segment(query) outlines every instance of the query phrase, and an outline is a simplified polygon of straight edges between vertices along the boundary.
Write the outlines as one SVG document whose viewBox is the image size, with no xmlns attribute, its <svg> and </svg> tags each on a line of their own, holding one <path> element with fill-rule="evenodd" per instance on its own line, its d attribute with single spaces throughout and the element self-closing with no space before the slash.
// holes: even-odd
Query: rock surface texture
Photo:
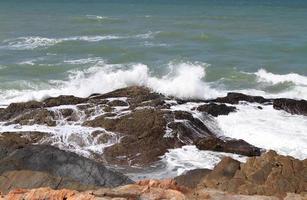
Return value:
<svg viewBox="0 0 307 200">
<path fill-rule="evenodd" d="M 253 157 L 248 159 L 246 163 L 241 163 L 228 157 L 224 158 L 200 183 L 200 187 L 209 187 L 233 193 L 252 195 L 269 195 L 281 197 L 285 197 L 289 193 L 297 193 L 302 195 L 307 193 L 307 159 L 302 161 L 288 156 L 282 156 L 273 151 L 269 151 L 260 157 Z"/>
<path fill-rule="evenodd" d="M 227 138 L 220 138 L 214 127 L 214 116 L 225 115 L 236 111 L 235 107 L 224 104 L 230 101 L 258 99 L 254 97 L 229 97 L 227 101 L 218 100 L 214 103 L 200 100 L 190 101 L 178 99 L 153 92 L 149 88 L 139 87 L 128 87 L 104 94 L 94 94 L 87 98 L 80 98 L 72 96 L 62 96 L 50 98 L 41 102 L 33 101 L 22 103 L 12 103 L 6 108 L 0 110 L 0 121 L 5 129 L 9 129 L 11 133 L 26 134 L 22 129 L 26 127 L 35 129 L 44 130 L 44 135 L 34 141 L 31 140 L 27 142 L 56 146 L 62 149 L 73 151 L 84 156 L 111 164 L 145 166 L 159 160 L 169 149 L 178 148 L 184 145 L 196 145 L 203 150 L 209 150 L 241 154 L 249 156 L 260 155 L 260 149 L 251 145 L 244 141 Z M 209 144 L 204 144 L 205 140 Z"/>
</svg>

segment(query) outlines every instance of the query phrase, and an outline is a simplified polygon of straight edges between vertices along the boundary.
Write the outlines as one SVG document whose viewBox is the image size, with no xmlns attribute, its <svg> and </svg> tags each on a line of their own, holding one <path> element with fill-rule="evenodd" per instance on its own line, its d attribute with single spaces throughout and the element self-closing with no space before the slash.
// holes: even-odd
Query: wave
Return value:
<svg viewBox="0 0 307 200">
<path fill-rule="evenodd" d="M 121 88 L 135 85 L 148 87 L 155 91 L 166 95 L 175 96 L 181 98 L 192 98 L 209 99 L 227 95 L 229 91 L 216 86 L 215 82 L 206 82 L 206 70 L 209 66 L 208 64 L 199 62 L 183 62 L 177 63 L 171 62 L 168 64 L 169 72 L 163 76 L 155 76 L 148 66 L 141 63 L 119 64 L 109 64 L 103 59 L 99 57 L 70 60 L 63 61 L 65 63 L 75 65 L 81 65 L 86 64 L 92 67 L 81 70 L 75 70 L 69 71 L 65 80 L 50 80 L 43 88 L 38 86 L 36 90 L 26 89 L 20 90 L 12 89 L 0 90 L 0 103 L 5 104 L 16 102 L 32 100 L 40 100 L 51 96 L 66 95 L 73 95 L 82 97 L 86 97 L 94 93 L 104 93 Z M 231 90 L 235 92 L 240 92 L 252 95 L 258 95 L 270 98 L 298 98 L 307 99 L 307 88 L 304 84 L 304 76 L 295 75 L 301 77 L 301 81 L 296 79 L 291 80 L 301 84 L 275 93 L 271 93 L 260 89 L 251 89 Z M 277 75 L 277 77 L 285 77 L 289 79 L 287 75 Z"/>
<path fill-rule="evenodd" d="M 307 76 L 303 76 L 295 73 L 284 74 L 286 75 L 275 74 L 268 72 L 264 69 L 261 69 L 254 73 L 257 77 L 259 82 L 266 82 L 274 84 L 284 83 L 285 82 L 291 82 L 297 85 L 302 85 L 307 86 Z"/>
<path fill-rule="evenodd" d="M 107 40 L 129 39 L 149 39 L 155 37 L 153 36 L 159 32 L 152 32 L 150 31 L 146 33 L 128 36 L 122 35 L 124 36 L 116 35 L 94 36 L 78 36 L 63 38 L 49 38 L 36 36 L 22 37 L 7 40 L 3 41 L 1 47 L 3 48 L 7 48 L 13 50 L 29 50 L 39 48 L 46 48 L 63 42 L 72 41 L 98 42 L 100 41 Z"/>
<path fill-rule="evenodd" d="M 103 93 L 124 87 L 136 85 L 149 87 L 155 91 L 165 94 L 185 98 L 191 98 L 195 97 L 200 98 L 213 98 L 222 95 L 219 91 L 211 88 L 203 79 L 205 76 L 205 69 L 208 65 L 204 63 L 169 63 L 170 72 L 162 77 L 153 76 L 146 65 L 140 63 L 123 65 L 117 64 L 119 65 L 108 64 L 102 61 L 97 64 L 87 69 L 70 71 L 67 80 L 55 80 L 49 81 L 49 87 L 43 90 L 8 90 L 0 91 L 0 103 L 6 102 L 5 103 L 25 101 L 34 99 L 39 100 L 52 96 L 65 95 L 72 95 L 86 97 L 94 93 Z M 96 62 L 96 60 L 85 60 L 71 60 L 67 62 L 73 63 Z"/>
</svg>

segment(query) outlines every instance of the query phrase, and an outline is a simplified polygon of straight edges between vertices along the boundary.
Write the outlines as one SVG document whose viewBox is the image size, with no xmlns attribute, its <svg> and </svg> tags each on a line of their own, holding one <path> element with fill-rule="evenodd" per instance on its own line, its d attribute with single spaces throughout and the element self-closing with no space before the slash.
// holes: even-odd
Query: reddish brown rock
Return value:
<svg viewBox="0 0 307 200">
<path fill-rule="evenodd" d="M 307 192 L 307 160 L 301 161 L 288 156 L 282 156 L 273 151 L 270 151 L 261 156 L 249 158 L 246 163 L 241 164 L 230 158 L 224 158 L 202 182 L 203 186 L 215 188 L 226 191 L 231 192 L 250 195 L 272 195 L 281 197 L 285 197 L 289 193 L 294 193 L 303 194 Z"/>
</svg>

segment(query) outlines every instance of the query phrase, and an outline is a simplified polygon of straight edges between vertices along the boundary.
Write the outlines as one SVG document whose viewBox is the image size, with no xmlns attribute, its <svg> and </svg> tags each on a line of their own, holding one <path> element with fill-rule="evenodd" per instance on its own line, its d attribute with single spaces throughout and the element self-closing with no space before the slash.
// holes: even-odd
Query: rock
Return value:
<svg viewBox="0 0 307 200">
<path fill-rule="evenodd" d="M 44 103 L 44 107 L 53 107 L 63 105 L 74 105 L 87 102 L 88 99 L 86 98 L 81 98 L 70 95 L 61 95 L 57 97 L 52 97 L 44 100 L 43 103 Z"/>
<path fill-rule="evenodd" d="M 20 115 L 7 123 L 5 124 L 8 125 L 12 124 L 27 125 L 31 125 L 38 124 L 42 125 L 55 126 L 56 124 L 55 117 L 54 113 L 46 109 L 37 109 L 29 111 L 28 112 L 22 115 Z"/>
<path fill-rule="evenodd" d="M 27 146 L 23 148 L 15 150 L 6 157 L 0 160 L 0 175 L 8 171 L 19 170 L 42 171 L 58 177 L 66 177 L 75 181 L 77 181 L 84 185 L 91 185 L 100 186 L 113 187 L 125 184 L 132 183 L 130 179 L 123 175 L 119 173 L 107 168 L 101 164 L 86 158 L 77 155 L 77 154 L 60 150 L 54 147 L 41 145 L 37 145 L 35 146 Z"/>
<path fill-rule="evenodd" d="M 48 133 L 36 132 L 24 132 L 20 133 L 16 132 L 5 132 L 0 134 L 0 159 L 1 159 L 7 156 L 8 154 L 17 149 L 25 147 L 25 146 L 33 144 L 38 142 L 42 140 L 43 138 L 48 136 Z"/>
<path fill-rule="evenodd" d="M 23 112 L 43 107 L 43 103 L 35 101 L 28 101 L 30 102 L 20 103 L 12 103 L 6 108 L 1 112 L 0 120 L 3 121 L 16 117 L 22 113 Z"/>
<path fill-rule="evenodd" d="M 201 112 L 205 112 L 215 117 L 219 116 L 220 115 L 227 115 L 232 112 L 235 112 L 236 110 L 237 109 L 233 106 L 228 106 L 224 104 L 208 103 L 210 104 L 205 104 L 198 107 L 197 106 L 197 110 Z"/>
<path fill-rule="evenodd" d="M 270 99 L 266 99 L 260 96 L 254 96 L 246 95 L 241 93 L 229 92 L 226 97 L 220 97 L 214 100 L 213 101 L 213 102 L 226 103 L 233 104 L 237 104 L 241 101 L 244 101 L 252 103 L 258 103 L 262 104 L 266 103 L 270 103 L 271 101 Z"/>
<path fill-rule="evenodd" d="M 292 114 L 304 115 L 307 116 L 307 102 L 306 100 L 302 100 L 284 99 L 274 99 L 273 103 L 273 107 L 278 110 L 283 110 Z"/>
<path fill-rule="evenodd" d="M 29 190 L 25 189 L 16 189 L 12 191 L 2 199 L 9 200 L 32 200 L 36 199 L 39 200 L 44 199 L 65 200 L 92 200 L 97 199 L 92 195 L 88 193 L 90 192 L 83 192 L 81 193 L 74 190 L 63 189 L 61 190 L 53 190 L 50 188 L 40 188 L 36 189 Z"/>
<path fill-rule="evenodd" d="M 307 190 L 307 160 L 302 161 L 288 156 L 282 156 L 273 151 L 269 151 L 261 156 L 249 158 L 246 163 L 241 164 L 230 158 L 224 158 L 213 170 L 208 176 L 204 178 L 200 185 L 207 187 L 215 188 L 229 192 L 250 195 L 265 195 L 281 197 L 285 197 L 289 193 L 295 193 L 303 195 Z"/>
<path fill-rule="evenodd" d="M 211 172 L 211 170 L 207 169 L 193 169 L 195 170 L 191 170 L 182 175 L 175 177 L 174 179 L 178 184 L 179 185 L 190 188 L 196 188 L 197 186 L 203 178 Z"/>
<path fill-rule="evenodd" d="M 124 101 L 120 100 L 114 100 L 109 102 L 108 101 L 107 105 L 112 107 L 121 106 L 128 106 L 128 103 Z"/>
<path fill-rule="evenodd" d="M 49 187 L 53 189 L 64 189 L 64 188 L 68 189 L 81 191 L 93 189 L 97 189 L 97 186 L 89 185 L 83 185 L 78 182 L 71 179 L 65 177 L 61 177 L 53 176 L 45 172 L 36 171 L 22 170 L 17 171 L 7 171 L 0 175 L 0 191 L 5 194 L 14 189 L 21 188 L 26 189 L 30 189 L 42 187 Z"/>
<path fill-rule="evenodd" d="M 243 155 L 248 156 L 259 156 L 261 153 L 261 149 L 251 145 L 243 140 L 227 139 L 223 140 L 215 137 L 207 137 L 200 140 L 196 143 L 196 147 L 201 150 L 207 150 L 223 152 L 234 153 Z"/>
</svg>

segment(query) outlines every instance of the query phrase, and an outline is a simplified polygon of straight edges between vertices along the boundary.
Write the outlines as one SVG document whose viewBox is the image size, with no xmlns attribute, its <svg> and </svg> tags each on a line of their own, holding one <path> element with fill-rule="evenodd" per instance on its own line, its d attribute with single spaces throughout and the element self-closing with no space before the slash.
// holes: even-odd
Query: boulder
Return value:
<svg viewBox="0 0 307 200">
<path fill-rule="evenodd" d="M 48 133 L 38 132 L 24 132 L 20 133 L 16 132 L 5 132 L 0 134 L 0 159 L 4 158 L 5 157 L 13 151 L 35 143 L 37 143 L 43 139 L 48 136 Z"/>
<path fill-rule="evenodd" d="M 103 165 L 99 163 L 86 158 L 80 156 L 74 153 L 63 151 L 51 146 L 37 145 L 33 146 L 29 145 L 23 148 L 17 149 L 1 160 L 0 161 L 0 174 L 3 174 L 4 172 L 16 170 L 22 170 L 39 171 L 48 173 L 53 176 L 62 177 L 66 177 L 72 180 L 77 181 L 84 185 L 93 185 L 98 186 L 113 187 L 125 184 L 132 183 L 132 181 L 127 177 L 119 173 L 107 168 Z"/>
<path fill-rule="evenodd" d="M 237 104 L 242 101 L 253 103 L 257 103 L 262 104 L 267 103 L 271 103 L 271 101 L 270 99 L 266 99 L 260 96 L 256 96 L 246 95 L 241 93 L 229 92 L 226 97 L 220 97 L 212 101 L 215 102 L 224 103 L 233 104 Z"/>
<path fill-rule="evenodd" d="M 292 114 L 304 115 L 307 116 L 307 101 L 305 100 L 301 100 L 287 99 L 283 98 L 281 99 L 274 99 L 273 103 L 273 107 L 278 110 L 283 110 Z"/>
<path fill-rule="evenodd" d="M 208 150 L 215 151 L 232 153 L 239 154 L 247 156 L 259 156 L 261 153 L 261 149 L 249 144 L 243 140 L 229 139 L 222 139 L 214 137 L 208 137 L 201 139 L 196 143 L 196 147 L 201 150 Z"/>
<path fill-rule="evenodd" d="M 305 194 L 307 190 L 307 159 L 302 161 L 288 156 L 279 155 L 273 151 L 269 151 L 261 156 L 249 158 L 246 163 L 240 163 L 230 158 L 224 158 L 213 170 L 208 176 L 203 179 L 200 185 L 207 187 L 215 188 L 229 192 L 250 195 L 264 195 L 284 197 L 289 193 Z"/>
<path fill-rule="evenodd" d="M 220 115 L 227 115 L 232 112 L 235 112 L 236 110 L 237 109 L 233 106 L 228 106 L 224 104 L 208 103 L 210 104 L 205 104 L 198 107 L 197 106 L 197 110 L 201 112 L 205 112 L 215 117 L 219 116 Z"/>
</svg>

